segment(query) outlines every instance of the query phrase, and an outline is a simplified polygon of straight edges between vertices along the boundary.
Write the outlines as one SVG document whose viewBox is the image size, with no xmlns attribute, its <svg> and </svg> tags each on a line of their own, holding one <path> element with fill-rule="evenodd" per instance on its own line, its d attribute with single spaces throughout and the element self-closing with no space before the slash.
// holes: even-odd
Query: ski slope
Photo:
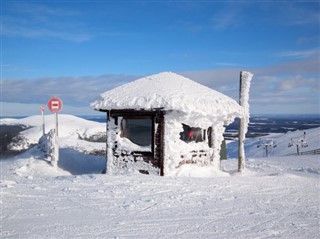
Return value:
<svg viewBox="0 0 320 239">
<path fill-rule="evenodd" d="M 245 149 L 246 155 L 250 157 L 261 158 L 266 157 L 266 149 L 263 144 L 270 144 L 271 140 L 274 143 L 275 147 L 269 146 L 268 151 L 268 156 L 281 156 L 292 155 L 297 154 L 297 149 L 296 145 L 289 146 L 292 141 L 296 142 L 303 139 L 308 144 L 303 147 L 299 144 L 299 153 L 307 152 L 313 150 L 320 149 L 320 127 L 304 130 L 290 131 L 284 134 L 273 134 L 265 136 L 258 138 L 252 138 L 246 139 L 245 144 Z M 237 141 L 229 142 L 228 147 L 228 157 L 233 158 L 237 157 Z"/>
</svg>

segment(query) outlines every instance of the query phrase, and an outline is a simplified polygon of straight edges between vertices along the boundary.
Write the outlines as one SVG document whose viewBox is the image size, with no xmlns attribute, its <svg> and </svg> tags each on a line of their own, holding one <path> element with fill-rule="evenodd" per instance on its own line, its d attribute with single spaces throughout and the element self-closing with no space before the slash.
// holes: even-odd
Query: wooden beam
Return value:
<svg viewBox="0 0 320 239">
<path fill-rule="evenodd" d="M 238 142 L 238 172 L 242 172 L 244 168 L 244 162 L 245 158 L 244 151 L 244 147 L 243 136 L 244 132 L 243 125 L 243 120 L 241 117 L 239 120 L 239 125 Z M 244 103 L 241 98 L 242 88 L 242 70 L 240 73 L 240 79 L 239 96 L 239 102 L 240 106 L 243 106 L 243 102 Z"/>
</svg>

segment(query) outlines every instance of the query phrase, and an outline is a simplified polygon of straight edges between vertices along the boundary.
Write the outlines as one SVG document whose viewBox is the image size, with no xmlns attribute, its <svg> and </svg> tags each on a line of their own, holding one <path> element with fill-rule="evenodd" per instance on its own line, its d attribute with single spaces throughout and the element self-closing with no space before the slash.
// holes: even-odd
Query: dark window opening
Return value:
<svg viewBox="0 0 320 239">
<path fill-rule="evenodd" d="M 152 143 L 152 119 L 149 117 L 124 117 L 121 122 L 121 133 L 120 137 L 125 137 L 131 141 L 135 144 L 142 146 L 150 146 Z"/>
<path fill-rule="evenodd" d="M 191 127 L 185 124 L 182 124 L 183 128 L 183 132 L 180 133 L 180 139 L 187 143 L 192 142 L 201 142 L 205 141 L 205 130 L 202 129 L 198 127 Z"/>
</svg>

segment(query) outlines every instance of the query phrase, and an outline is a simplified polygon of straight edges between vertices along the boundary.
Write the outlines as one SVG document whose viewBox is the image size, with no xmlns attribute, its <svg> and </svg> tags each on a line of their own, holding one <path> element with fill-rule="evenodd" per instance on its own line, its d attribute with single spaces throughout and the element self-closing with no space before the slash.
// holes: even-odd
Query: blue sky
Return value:
<svg viewBox="0 0 320 239">
<path fill-rule="evenodd" d="M 13 1 L 1 0 L 1 115 L 5 116 L 39 114 L 38 106 L 46 103 L 51 96 L 59 96 L 64 102 L 63 113 L 82 114 L 94 114 L 89 105 L 100 93 L 143 76 L 164 71 L 172 71 L 186 76 L 236 99 L 238 95 L 239 70 L 248 70 L 254 73 L 250 98 L 251 114 L 294 114 L 319 113 L 320 109 L 319 87 L 320 31 L 320 1 L 191 1 L 84 1 L 61 0 L 53 1 Z"/>
</svg>

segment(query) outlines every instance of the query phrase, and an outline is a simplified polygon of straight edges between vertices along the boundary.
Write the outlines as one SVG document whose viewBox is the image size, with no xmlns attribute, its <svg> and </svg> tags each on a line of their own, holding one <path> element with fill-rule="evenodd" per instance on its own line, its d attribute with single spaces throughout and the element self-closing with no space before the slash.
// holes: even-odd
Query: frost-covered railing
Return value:
<svg viewBox="0 0 320 239">
<path fill-rule="evenodd" d="M 38 146 L 45 154 L 45 155 L 50 161 L 53 166 L 56 166 L 59 158 L 59 146 L 57 137 L 55 131 L 55 129 L 51 129 L 48 133 L 44 135 L 39 139 L 39 143 Z"/>
</svg>

